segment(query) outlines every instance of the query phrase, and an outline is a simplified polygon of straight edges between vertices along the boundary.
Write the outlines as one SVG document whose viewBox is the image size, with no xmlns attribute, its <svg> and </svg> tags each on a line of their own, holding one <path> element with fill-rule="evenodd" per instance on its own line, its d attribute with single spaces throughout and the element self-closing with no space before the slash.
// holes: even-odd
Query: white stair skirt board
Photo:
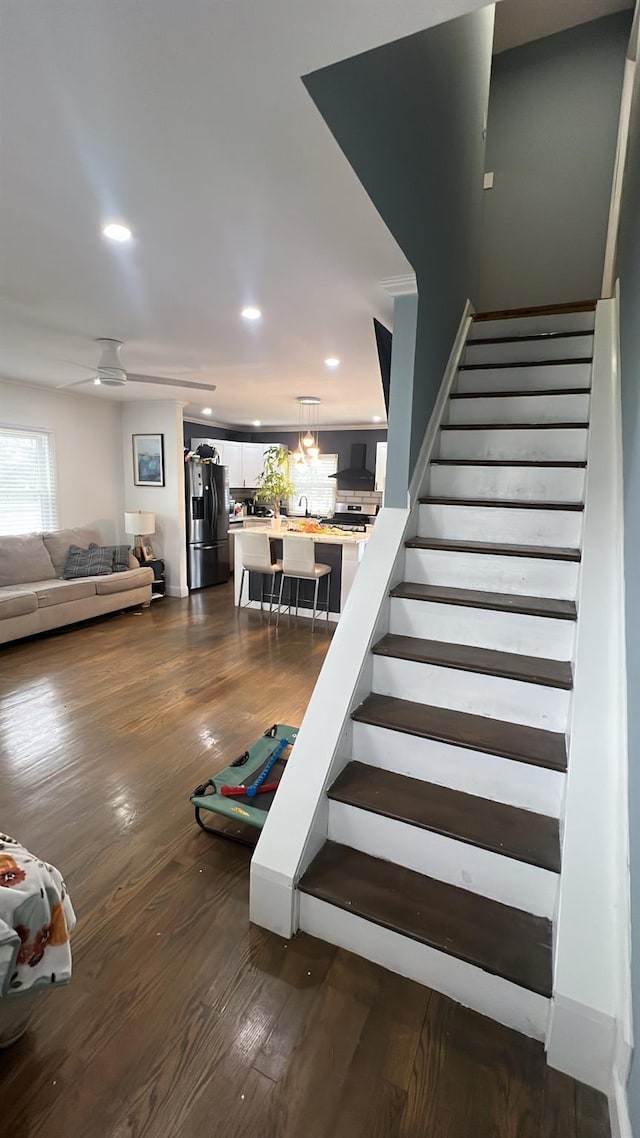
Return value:
<svg viewBox="0 0 640 1138">
<path fill-rule="evenodd" d="M 591 364 L 570 363 L 553 365 L 545 364 L 508 368 L 493 368 L 489 367 L 467 371 L 463 370 L 458 371 L 455 387 L 455 392 L 497 391 L 561 389 L 591 386 Z"/>
<path fill-rule="evenodd" d="M 450 709 L 483 717 L 562 733 L 566 733 L 571 691 L 479 673 L 397 658 L 374 655 L 372 689 L 374 693 Z"/>
<path fill-rule="evenodd" d="M 375 814 L 341 802 L 329 801 L 328 839 L 436 879 L 532 914 L 552 919 L 558 892 L 558 874 L 398 820 Z"/>
<path fill-rule="evenodd" d="M 433 740 L 417 737 L 364 723 L 353 722 L 352 759 L 380 768 L 535 812 L 555 817 L 560 817 L 566 776 L 559 772 Z"/>
<path fill-rule="evenodd" d="M 589 395 L 577 394 L 567 394 L 539 395 L 531 394 L 512 397 L 505 395 L 498 395 L 484 398 L 471 396 L 449 400 L 447 419 L 447 423 L 492 423 L 587 422 L 589 417 Z M 478 390 L 490 390 L 482 388 Z"/>
<path fill-rule="evenodd" d="M 533 362 L 548 360 L 591 357 L 593 350 L 593 336 L 581 336 L 560 337 L 547 340 L 535 340 L 509 341 L 501 343 L 483 344 L 478 341 L 468 341 L 463 356 L 462 364 Z"/>
<path fill-rule="evenodd" d="M 530 316 L 522 316 L 484 321 L 472 321 L 470 339 L 495 338 L 505 336 L 529 336 L 549 333 L 593 330 L 595 321 L 595 311 L 542 314 Z"/>
<path fill-rule="evenodd" d="M 494 650 L 568 661 L 573 657 L 575 638 L 575 621 L 426 601 L 394 597 L 391 601 L 389 631 L 394 634 L 475 646 Z"/>
<path fill-rule="evenodd" d="M 309 895 L 300 894 L 300 928 L 310 934 L 355 953 L 373 962 L 434 989 L 466 1006 L 532 1038 L 544 1041 L 549 1014 L 549 1000 L 470 964 L 354 915 Z"/>
<path fill-rule="evenodd" d="M 441 430 L 437 445 L 438 451 L 434 457 L 442 458 L 532 461 L 586 461 L 588 432 L 586 428 L 552 428 L 520 428 L 511 430 L 507 428 L 461 430 Z"/>
<path fill-rule="evenodd" d="M 585 468 L 538 467 L 444 466 L 432 464 L 429 471 L 428 494 L 432 496 L 500 499 L 518 501 L 582 502 L 584 498 Z"/>
<path fill-rule="evenodd" d="M 580 547 L 582 529 L 582 511 L 574 511 L 507 508 L 495 506 L 480 506 L 425 504 L 419 506 L 418 525 L 418 536 L 457 540 L 481 541 L 491 543 L 567 547 L 576 549 Z"/>
<path fill-rule="evenodd" d="M 405 581 L 442 585 L 469 589 L 562 599 L 575 600 L 576 596 L 579 563 L 545 559 L 415 548 L 407 548 L 405 560 Z"/>
</svg>

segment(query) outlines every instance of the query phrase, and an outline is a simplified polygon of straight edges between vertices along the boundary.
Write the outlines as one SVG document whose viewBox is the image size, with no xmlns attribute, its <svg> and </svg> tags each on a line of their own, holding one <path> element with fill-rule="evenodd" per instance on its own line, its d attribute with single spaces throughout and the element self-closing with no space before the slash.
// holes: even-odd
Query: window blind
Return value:
<svg viewBox="0 0 640 1138">
<path fill-rule="evenodd" d="M 290 477 L 294 487 L 294 494 L 288 499 L 288 514 L 304 514 L 304 504 L 300 507 L 299 502 L 301 495 L 307 495 L 309 514 L 320 517 L 325 516 L 334 510 L 336 491 L 336 480 L 329 477 L 337 471 L 338 458 L 336 454 L 323 454 L 309 464 L 303 462 L 298 464 L 290 457 L 289 462 Z"/>
<path fill-rule="evenodd" d="M 43 531 L 55 529 L 57 525 L 55 479 L 52 438 L 47 431 L 0 427 L 0 534 L 5 535 Z"/>
</svg>

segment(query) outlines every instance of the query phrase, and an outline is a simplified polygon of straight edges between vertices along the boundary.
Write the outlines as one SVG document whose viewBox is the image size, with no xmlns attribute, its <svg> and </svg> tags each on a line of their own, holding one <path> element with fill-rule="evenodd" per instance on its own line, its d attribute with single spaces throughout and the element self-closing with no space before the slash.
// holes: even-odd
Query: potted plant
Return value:
<svg viewBox="0 0 640 1138">
<path fill-rule="evenodd" d="M 255 496 L 257 500 L 272 504 L 274 511 L 274 528 L 280 528 L 280 502 L 282 498 L 287 498 L 293 494 L 294 488 L 289 475 L 289 453 L 286 447 L 275 445 L 267 448 L 264 455 L 264 463 L 263 470 L 258 483 Z"/>
</svg>

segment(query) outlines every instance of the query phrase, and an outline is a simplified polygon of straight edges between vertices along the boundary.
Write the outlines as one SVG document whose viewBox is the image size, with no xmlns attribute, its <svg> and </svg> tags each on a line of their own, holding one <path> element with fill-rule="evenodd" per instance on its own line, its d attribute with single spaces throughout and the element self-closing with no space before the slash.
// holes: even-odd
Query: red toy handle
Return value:
<svg viewBox="0 0 640 1138">
<path fill-rule="evenodd" d="M 223 796 L 230 797 L 241 797 L 246 795 L 247 791 L 247 787 L 243 785 L 235 787 L 228 785 L 220 788 L 220 792 Z M 256 792 L 258 794 L 270 792 L 277 790 L 280 782 L 274 782 L 265 784 L 258 788 Z"/>
</svg>

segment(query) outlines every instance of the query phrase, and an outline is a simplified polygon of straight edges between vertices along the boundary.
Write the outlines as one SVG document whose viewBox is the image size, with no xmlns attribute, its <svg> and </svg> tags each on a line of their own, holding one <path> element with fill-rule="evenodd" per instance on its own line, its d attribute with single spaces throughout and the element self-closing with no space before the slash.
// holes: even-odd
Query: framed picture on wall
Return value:
<svg viewBox="0 0 640 1138">
<path fill-rule="evenodd" d="M 134 477 L 134 486 L 165 486 L 164 470 L 163 434 L 133 434 L 132 438 Z"/>
</svg>

